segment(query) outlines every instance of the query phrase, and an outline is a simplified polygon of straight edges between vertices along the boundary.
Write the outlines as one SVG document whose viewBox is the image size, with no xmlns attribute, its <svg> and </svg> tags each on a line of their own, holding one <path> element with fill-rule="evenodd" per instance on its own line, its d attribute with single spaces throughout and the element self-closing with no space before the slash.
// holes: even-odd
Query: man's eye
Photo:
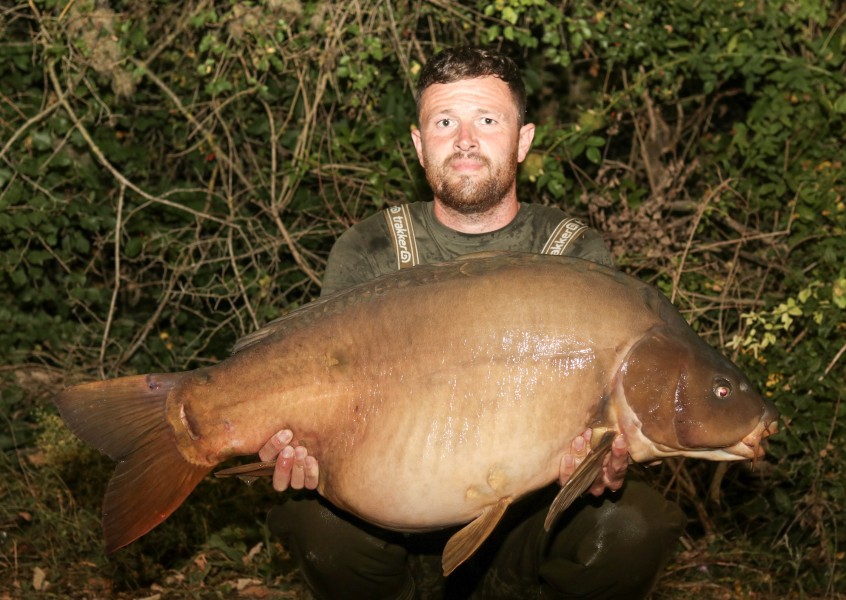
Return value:
<svg viewBox="0 0 846 600">
<path fill-rule="evenodd" d="M 446 118 L 438 120 L 436 124 L 436 125 L 440 127 L 448 127 L 452 124 L 452 120 L 447 118 Z"/>
<path fill-rule="evenodd" d="M 487 117 L 483 117 L 481 121 L 482 121 L 483 124 L 487 125 L 491 125 L 495 123 L 496 121 L 492 118 Z"/>
</svg>

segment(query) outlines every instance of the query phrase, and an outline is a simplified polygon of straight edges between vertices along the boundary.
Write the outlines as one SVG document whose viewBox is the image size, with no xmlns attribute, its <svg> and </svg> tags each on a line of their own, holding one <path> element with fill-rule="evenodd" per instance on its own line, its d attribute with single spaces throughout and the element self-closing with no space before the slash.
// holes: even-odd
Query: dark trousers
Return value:
<svg viewBox="0 0 846 600">
<path fill-rule="evenodd" d="M 318 599 L 471 598 L 547 598 L 634 599 L 646 597 L 669 558 L 675 553 L 685 519 L 679 508 L 639 479 L 630 475 L 622 491 L 599 498 L 585 496 L 564 513 L 551 533 L 543 530 L 545 515 L 559 486 L 551 486 L 514 504 L 481 549 L 448 578 L 423 583 L 418 561 L 409 561 L 409 555 L 437 557 L 454 529 L 430 534 L 399 534 L 374 527 L 314 497 L 292 498 L 271 510 L 267 520 L 271 533 L 282 537 L 298 562 L 305 581 Z M 434 566 L 428 569 L 430 575 L 436 571 Z"/>
</svg>

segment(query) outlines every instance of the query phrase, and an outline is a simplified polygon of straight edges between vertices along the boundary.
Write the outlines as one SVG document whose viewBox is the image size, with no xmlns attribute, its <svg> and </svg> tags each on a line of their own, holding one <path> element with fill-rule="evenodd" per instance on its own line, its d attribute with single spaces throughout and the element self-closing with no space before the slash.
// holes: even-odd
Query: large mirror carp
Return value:
<svg viewBox="0 0 846 600">
<path fill-rule="evenodd" d="M 469 523 L 450 540 L 443 557 L 447 574 L 476 550 L 513 501 L 558 479 L 559 464 L 571 441 L 588 427 L 623 433 L 635 462 L 680 455 L 721 461 L 760 457 L 760 440 L 776 429 L 777 413 L 730 360 L 702 341 L 659 290 L 621 272 L 575 258 L 516 253 L 488 253 L 404 270 L 339 292 L 294 311 L 239 341 L 234 354 L 216 365 L 182 373 L 140 375 L 79 385 L 63 391 L 55 401 L 70 430 L 119 463 L 105 495 L 103 517 L 107 551 L 113 551 L 140 537 L 167 518 L 214 467 L 234 456 L 253 455 L 278 430 L 288 428 L 320 463 L 319 493 L 337 506 L 379 526 L 400 531 L 423 531 Z M 547 522 L 564 509 L 578 489 L 559 495 Z"/>
</svg>

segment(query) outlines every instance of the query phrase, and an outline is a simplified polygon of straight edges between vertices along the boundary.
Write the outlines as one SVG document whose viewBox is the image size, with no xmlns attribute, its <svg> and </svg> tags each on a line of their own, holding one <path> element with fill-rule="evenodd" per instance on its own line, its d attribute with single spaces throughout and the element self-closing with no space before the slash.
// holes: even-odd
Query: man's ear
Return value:
<svg viewBox="0 0 846 600">
<path fill-rule="evenodd" d="M 531 123 L 527 123 L 521 127 L 519 134 L 518 147 L 518 162 L 523 162 L 527 155 L 531 147 L 535 132 L 535 125 Z"/>
<path fill-rule="evenodd" d="M 411 125 L 411 135 L 412 141 L 416 150 L 419 162 L 421 166 L 425 167 L 423 159 L 423 144 L 420 131 L 416 125 Z"/>
</svg>

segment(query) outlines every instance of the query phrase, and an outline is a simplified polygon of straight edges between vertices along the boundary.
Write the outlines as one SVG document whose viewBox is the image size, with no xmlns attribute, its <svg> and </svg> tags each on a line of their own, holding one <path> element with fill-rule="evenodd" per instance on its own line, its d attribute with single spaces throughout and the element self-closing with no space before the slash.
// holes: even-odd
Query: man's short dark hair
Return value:
<svg viewBox="0 0 846 600">
<path fill-rule="evenodd" d="M 420 115 L 420 105 L 423 92 L 430 86 L 438 83 L 443 84 L 489 76 L 497 77 L 507 84 L 518 110 L 518 125 L 522 126 L 525 120 L 526 106 L 526 91 L 520 71 L 512 59 L 495 51 L 473 47 L 459 47 L 442 51 L 430 59 L 421 70 L 416 89 L 416 98 L 418 120 Z"/>
</svg>

